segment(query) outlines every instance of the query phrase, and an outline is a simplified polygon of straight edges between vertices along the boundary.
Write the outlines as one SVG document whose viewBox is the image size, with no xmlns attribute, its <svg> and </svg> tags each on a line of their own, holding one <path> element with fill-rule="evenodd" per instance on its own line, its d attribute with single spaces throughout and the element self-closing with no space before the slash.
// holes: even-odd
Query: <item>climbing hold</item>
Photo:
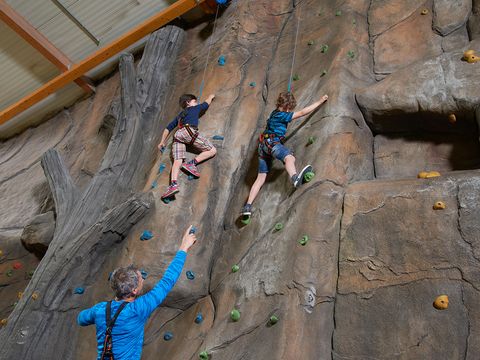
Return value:
<svg viewBox="0 0 480 360">
<path fill-rule="evenodd" d="M 353 19 L 352 24 L 355 25 L 356 25 L 356 21 L 357 20 Z"/>
<path fill-rule="evenodd" d="M 164 147 L 166 146 L 161 146 L 161 148 L 159 149 L 162 154 L 163 154 L 166 148 Z"/>
<path fill-rule="evenodd" d="M 321 76 L 323 76 L 327 74 L 327 70 L 323 70 L 321 74 Z"/>
<path fill-rule="evenodd" d="M 12 271 L 11 269 L 7 271 L 6 274 L 7 277 L 11 277 L 13 274 L 13 269 Z"/>
<path fill-rule="evenodd" d="M 231 320 L 235 322 L 237 322 L 240 318 L 240 314 L 239 310 L 235 309 L 233 309 L 230 314 Z"/>
<path fill-rule="evenodd" d="M 304 180 L 305 182 L 309 182 L 314 178 L 315 174 L 315 173 L 310 171 L 310 172 L 305 173 L 304 176 Z"/>
<path fill-rule="evenodd" d="M 23 292 L 18 292 L 17 294 L 17 298 L 20 300 L 22 298 L 23 294 Z"/>
<path fill-rule="evenodd" d="M 162 164 L 159 165 L 158 174 L 161 174 L 164 170 L 166 167 L 166 165 L 162 163 Z"/>
<path fill-rule="evenodd" d="M 224 140 L 224 137 L 220 135 L 215 135 L 211 138 L 214 140 Z"/>
<path fill-rule="evenodd" d="M 232 273 L 234 273 L 238 272 L 240 268 L 239 267 L 236 263 L 235 265 L 233 265 L 231 269 Z"/>
<path fill-rule="evenodd" d="M 189 179 L 187 180 L 195 180 L 196 178 L 196 177 L 190 174 L 189 174 L 187 178 Z"/>
<path fill-rule="evenodd" d="M 110 272 L 108 277 L 108 281 L 110 281 L 112 276 L 113 272 Z"/>
<path fill-rule="evenodd" d="M 441 175 L 439 172 L 435 171 L 431 171 L 427 173 L 426 177 L 427 179 L 430 178 L 442 176 Z"/>
<path fill-rule="evenodd" d="M 347 56 L 351 59 L 353 60 L 355 57 L 356 56 L 354 51 L 352 50 L 351 50 L 347 52 Z"/>
<path fill-rule="evenodd" d="M 446 208 L 446 207 L 445 203 L 441 201 L 438 201 L 434 203 L 433 208 L 435 210 L 442 210 Z"/>
<path fill-rule="evenodd" d="M 203 321 L 203 317 L 201 313 L 198 313 L 195 319 L 195 323 L 198 324 L 202 323 Z"/>
<path fill-rule="evenodd" d="M 429 172 L 423 171 L 421 172 L 419 172 L 417 176 L 418 178 L 425 179 L 427 177 L 428 173 Z"/>
<path fill-rule="evenodd" d="M 209 356 L 207 351 L 203 351 L 199 353 L 199 358 L 202 360 L 208 360 Z"/>
<path fill-rule="evenodd" d="M 144 280 L 148 277 L 148 272 L 142 269 L 140 271 L 141 275 Z"/>
<path fill-rule="evenodd" d="M 3 256 L 3 252 L 4 251 L 0 250 L 0 257 Z"/>
<path fill-rule="evenodd" d="M 74 294 L 83 294 L 85 290 L 83 287 L 78 287 L 74 289 Z"/>
<path fill-rule="evenodd" d="M 299 241 L 299 243 L 303 246 L 305 246 L 309 240 L 309 237 L 306 235 L 304 235 Z"/>
<path fill-rule="evenodd" d="M 298 74 L 295 74 L 292 78 L 293 81 L 297 81 L 301 79 L 300 78 Z"/>
<path fill-rule="evenodd" d="M 246 225 L 250 224 L 251 220 L 251 215 L 242 215 L 241 220 L 242 224 Z"/>
<path fill-rule="evenodd" d="M 220 66 L 224 66 L 226 63 L 226 57 L 223 55 L 221 55 L 218 59 L 218 65 Z"/>
<path fill-rule="evenodd" d="M 165 332 L 164 337 L 163 337 L 165 341 L 171 341 L 169 340 L 173 339 L 173 333 L 171 332 Z"/>
<path fill-rule="evenodd" d="M 187 272 L 186 270 L 186 275 L 187 279 L 192 280 L 196 279 L 195 278 L 195 273 L 193 271 L 189 270 Z"/>
<path fill-rule="evenodd" d="M 283 228 L 283 224 L 281 223 L 276 223 L 274 227 L 275 230 L 277 231 L 281 231 Z"/>
<path fill-rule="evenodd" d="M 452 113 L 452 115 L 451 113 L 448 117 L 448 121 L 452 124 L 455 124 L 457 120 L 456 117 L 456 115 Z"/>
<path fill-rule="evenodd" d="M 253 88 L 254 87 L 256 87 L 256 82 L 251 82 L 250 81 L 249 86 Z"/>
<path fill-rule="evenodd" d="M 474 63 L 480 61 L 480 58 L 475 55 L 475 51 L 471 49 L 467 50 L 466 50 L 463 55 L 463 59 L 467 61 L 469 63 Z"/>
<path fill-rule="evenodd" d="M 145 241 L 145 240 L 149 240 L 153 238 L 153 233 L 151 231 L 145 230 L 140 237 L 140 240 Z"/>
<path fill-rule="evenodd" d="M 155 180 L 156 181 L 153 181 L 151 185 L 151 189 L 157 188 L 158 184 L 159 183 Z"/>
<path fill-rule="evenodd" d="M 192 226 L 189 232 L 189 234 L 195 234 L 197 230 L 198 229 L 194 226 Z"/>
<path fill-rule="evenodd" d="M 36 292 L 34 292 L 31 296 L 32 300 L 34 300 L 34 301 L 38 299 L 39 298 L 39 294 Z"/>
<path fill-rule="evenodd" d="M 312 145 L 315 141 L 316 139 L 317 138 L 312 136 L 308 138 L 307 145 Z"/>
<path fill-rule="evenodd" d="M 173 199 L 171 198 L 165 198 L 161 200 L 166 204 L 171 203 L 169 202 Z"/>
<path fill-rule="evenodd" d="M 335 16 L 341 16 L 342 15 L 342 11 L 341 10 L 337 10 L 339 11 L 336 11 Z"/>
<path fill-rule="evenodd" d="M 216 0 L 217 4 L 221 5 L 226 4 L 227 0 Z"/>
<path fill-rule="evenodd" d="M 328 51 L 329 47 L 328 45 L 324 44 L 320 47 L 320 51 L 323 53 L 326 53 Z"/>
<path fill-rule="evenodd" d="M 271 325 L 275 325 L 279 320 L 279 319 L 276 315 L 272 315 L 269 320 L 269 324 Z"/>
<path fill-rule="evenodd" d="M 314 41 L 313 40 L 309 40 L 311 41 L 308 41 L 307 45 L 308 43 L 308 46 L 310 46 L 314 45 Z"/>
<path fill-rule="evenodd" d="M 19 262 L 15 262 L 12 267 L 13 267 L 13 269 L 17 270 L 22 268 L 22 264 Z"/>
<path fill-rule="evenodd" d="M 428 9 L 424 8 L 423 10 L 422 8 L 421 15 L 427 15 L 429 13 Z"/>
<path fill-rule="evenodd" d="M 449 304 L 449 300 L 447 295 L 439 295 L 435 300 L 433 304 L 434 307 L 439 310 L 443 310 L 447 309 Z"/>
<path fill-rule="evenodd" d="M 5 317 L 4 319 L 1 320 L 0 323 L 1 326 L 6 326 L 8 321 Z"/>
<path fill-rule="evenodd" d="M 27 274 L 28 279 L 29 278 L 32 278 L 34 273 L 34 270 L 30 270 Z"/>
</svg>

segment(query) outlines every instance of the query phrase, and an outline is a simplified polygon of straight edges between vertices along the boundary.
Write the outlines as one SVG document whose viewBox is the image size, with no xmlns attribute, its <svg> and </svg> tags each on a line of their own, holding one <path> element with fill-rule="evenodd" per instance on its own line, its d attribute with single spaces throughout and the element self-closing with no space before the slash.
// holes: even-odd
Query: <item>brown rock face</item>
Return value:
<svg viewBox="0 0 480 360">
<path fill-rule="evenodd" d="M 158 154 L 149 174 L 136 174 L 145 179 L 143 191 L 152 194 L 156 204 L 120 244 L 116 244 L 81 296 L 69 297 L 54 319 L 74 318 L 80 309 L 112 298 L 106 279 L 115 267 L 134 263 L 148 272 L 146 291 L 157 282 L 173 257 L 184 229 L 193 222 L 198 228 L 198 243 L 192 249 L 177 285 L 146 326 L 143 359 L 198 359 L 200 351 L 206 351 L 212 360 L 305 359 L 477 359 L 480 352 L 480 313 L 478 306 L 480 283 L 480 206 L 479 87 L 480 65 L 460 60 L 468 48 L 480 53 L 479 1 L 415 0 L 288 1 L 234 1 L 222 10 L 213 35 L 211 24 L 203 23 L 188 29 L 175 68 L 161 123 L 163 128 L 178 112 L 177 101 L 182 93 L 198 93 L 210 43 L 212 45 L 202 99 L 212 92 L 218 95 L 200 122 L 200 131 L 217 146 L 217 157 L 200 165 L 201 177 L 193 181 L 180 174 L 180 192 L 172 203 L 165 204 L 159 199 L 169 181 L 170 154 Z M 82 189 L 97 170 L 116 124 L 110 115 L 118 105 L 119 81 L 117 74 L 100 85 L 96 96 L 81 102 L 46 123 L 0 145 L 0 250 L 0 308 L 2 319 L 10 313 L 18 291 L 23 291 L 28 281 L 25 273 L 39 261 L 21 246 L 21 230 L 41 213 L 55 210 L 39 162 L 41 154 L 54 146 L 64 157 L 75 183 Z M 242 225 L 238 215 L 257 173 L 256 143 L 279 93 L 288 88 L 297 24 L 301 24 L 293 72 L 299 78 L 291 83 L 300 109 L 328 93 L 330 100 L 315 113 L 290 124 L 286 145 L 294 151 L 297 167 L 312 163 L 316 176 L 310 183 L 294 190 L 280 162 L 276 162 L 255 204 L 250 225 Z M 70 339 L 76 359 L 90 359 L 96 356 L 94 328 L 82 328 Z M 449 308 L 439 312 L 431 304 L 441 293 L 449 296 Z M 24 270 L 5 275 L 17 260 L 25 258 Z M 144 229 L 154 232 L 150 241 L 138 240 Z M 232 308 L 241 312 L 239 321 L 231 321 Z M 224 67 L 216 64 L 221 54 L 227 59 Z M 195 272 L 195 280 L 186 279 L 186 270 Z M 164 341 L 164 332 L 173 332 L 173 340 Z M 310 240 L 303 246 L 298 242 L 305 234 Z M 437 201 L 446 205 L 440 210 L 433 210 Z M 273 326 L 269 320 L 273 314 L 280 320 Z M 283 230 L 274 231 L 275 223 L 283 223 Z M 222 135 L 225 140 L 212 140 L 213 135 Z M 230 270 L 235 263 L 240 267 L 236 273 Z M 199 313 L 204 322 L 194 322 Z"/>
</svg>

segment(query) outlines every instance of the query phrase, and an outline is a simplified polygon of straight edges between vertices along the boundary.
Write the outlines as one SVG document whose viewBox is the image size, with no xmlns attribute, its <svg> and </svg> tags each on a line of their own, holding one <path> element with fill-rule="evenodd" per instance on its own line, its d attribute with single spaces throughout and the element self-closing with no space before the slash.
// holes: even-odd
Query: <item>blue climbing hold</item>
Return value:
<svg viewBox="0 0 480 360">
<path fill-rule="evenodd" d="M 148 274 L 148 272 L 142 269 L 140 271 L 141 275 L 144 280 L 147 278 Z"/>
<path fill-rule="evenodd" d="M 196 177 L 190 174 L 188 176 L 188 180 L 192 180 L 196 179 Z"/>
<path fill-rule="evenodd" d="M 153 233 L 151 231 L 145 230 L 140 237 L 140 240 L 145 241 L 145 240 L 149 240 L 153 238 Z"/>
<path fill-rule="evenodd" d="M 85 290 L 83 287 L 77 287 L 76 289 L 75 287 L 74 294 L 83 294 Z"/>
<path fill-rule="evenodd" d="M 151 189 L 157 188 L 158 184 L 156 180 L 151 184 Z"/>
<path fill-rule="evenodd" d="M 224 140 L 224 137 L 220 135 L 215 135 L 211 138 L 214 140 Z"/>
<path fill-rule="evenodd" d="M 110 272 L 108 277 L 108 281 L 110 281 L 112 276 L 113 272 Z"/>
<path fill-rule="evenodd" d="M 195 323 L 198 324 L 202 323 L 203 321 L 203 317 L 201 313 L 198 313 L 195 319 Z"/>
<path fill-rule="evenodd" d="M 166 148 L 164 147 L 166 146 L 162 146 L 160 149 L 160 152 L 163 154 Z"/>
<path fill-rule="evenodd" d="M 227 0 L 216 0 L 217 4 L 221 5 L 226 4 Z"/>
<path fill-rule="evenodd" d="M 226 63 L 226 59 L 224 55 L 221 55 L 218 60 L 218 65 L 220 66 L 224 66 Z"/>
<path fill-rule="evenodd" d="M 192 271 L 188 270 L 186 273 L 186 277 L 190 280 L 194 280 L 195 278 L 195 273 Z"/>
<path fill-rule="evenodd" d="M 256 87 L 256 82 L 250 82 L 249 86 L 253 88 L 254 87 Z"/>
<path fill-rule="evenodd" d="M 171 332 L 165 332 L 164 337 L 163 337 L 165 341 L 171 341 L 169 340 L 173 339 L 173 333 Z"/>
<path fill-rule="evenodd" d="M 192 226 L 189 232 L 189 234 L 195 234 L 197 230 L 198 229 L 194 226 Z"/>
<path fill-rule="evenodd" d="M 166 165 L 162 163 L 162 165 L 161 163 L 158 170 L 158 174 L 161 174 L 164 170 L 166 167 Z"/>
</svg>

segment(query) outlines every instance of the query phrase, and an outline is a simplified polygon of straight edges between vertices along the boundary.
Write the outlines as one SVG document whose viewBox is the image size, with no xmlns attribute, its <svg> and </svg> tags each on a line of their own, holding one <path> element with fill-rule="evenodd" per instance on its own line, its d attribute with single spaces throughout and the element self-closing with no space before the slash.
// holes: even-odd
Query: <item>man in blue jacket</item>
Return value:
<svg viewBox="0 0 480 360">
<path fill-rule="evenodd" d="M 84 326 L 95 324 L 97 341 L 98 359 L 112 359 L 107 350 L 110 346 L 114 360 L 129 360 L 140 359 L 144 337 L 144 326 L 153 311 L 161 304 L 180 276 L 189 249 L 196 241 L 196 235 L 191 233 L 192 227 L 191 225 L 184 234 L 179 250 L 160 281 L 156 284 L 154 288 L 143 296 L 139 296 L 143 286 L 143 279 L 139 270 L 133 266 L 117 269 L 111 274 L 110 283 L 115 293 L 115 299 L 110 302 L 101 302 L 91 308 L 81 311 L 77 320 L 79 325 Z M 109 332 L 111 336 L 106 336 L 107 332 L 107 310 L 109 306 L 108 314 L 110 319 L 117 317 Z M 107 341 L 109 337 L 111 342 Z"/>
</svg>

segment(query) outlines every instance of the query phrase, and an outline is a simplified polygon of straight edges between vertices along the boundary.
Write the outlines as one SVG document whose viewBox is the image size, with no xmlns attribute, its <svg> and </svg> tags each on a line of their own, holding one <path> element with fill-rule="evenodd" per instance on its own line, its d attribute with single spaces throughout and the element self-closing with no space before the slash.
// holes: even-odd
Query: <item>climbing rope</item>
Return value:
<svg viewBox="0 0 480 360">
<path fill-rule="evenodd" d="M 295 63 L 296 51 L 297 47 L 298 37 L 300 25 L 300 9 L 299 4 L 295 5 L 294 12 L 296 8 L 298 5 L 297 23 L 296 34 L 295 38 L 293 55 L 292 62 L 289 79 L 288 88 L 288 92 L 291 92 L 291 87 L 293 79 L 293 71 Z"/>
<path fill-rule="evenodd" d="M 213 40 L 216 28 L 216 24 L 218 16 L 220 4 L 217 4 L 216 14 L 215 16 L 213 28 L 209 46 L 207 54 L 207 56 L 204 68 L 202 80 L 200 86 L 198 100 L 200 102 L 204 86 L 206 74 L 210 56 L 211 50 L 213 44 Z"/>
</svg>

